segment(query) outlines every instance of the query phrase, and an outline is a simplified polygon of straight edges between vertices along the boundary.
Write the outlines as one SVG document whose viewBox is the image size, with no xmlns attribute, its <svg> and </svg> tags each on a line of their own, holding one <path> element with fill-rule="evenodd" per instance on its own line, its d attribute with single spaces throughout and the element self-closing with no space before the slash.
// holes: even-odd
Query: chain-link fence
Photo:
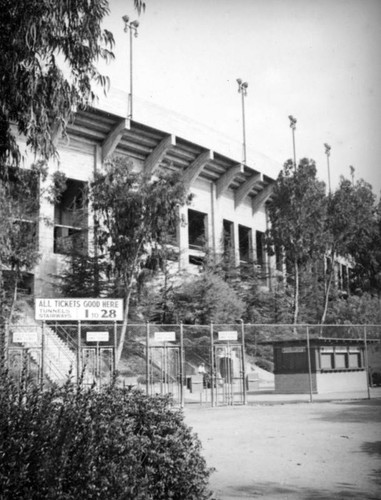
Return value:
<svg viewBox="0 0 381 500">
<path fill-rule="evenodd" d="M 4 362 L 11 375 L 20 381 L 25 375 L 38 384 L 64 383 L 68 376 L 87 385 L 97 387 L 110 383 L 115 374 L 117 383 L 142 390 L 149 394 L 171 394 L 179 404 L 207 404 L 211 406 L 245 404 L 274 396 L 306 395 L 310 400 L 348 394 L 370 397 L 372 388 L 381 385 L 381 325 L 292 325 L 246 324 L 239 322 L 233 324 L 183 325 L 130 324 L 124 329 L 121 323 L 57 323 L 34 325 L 13 325 L 5 327 Z"/>
</svg>

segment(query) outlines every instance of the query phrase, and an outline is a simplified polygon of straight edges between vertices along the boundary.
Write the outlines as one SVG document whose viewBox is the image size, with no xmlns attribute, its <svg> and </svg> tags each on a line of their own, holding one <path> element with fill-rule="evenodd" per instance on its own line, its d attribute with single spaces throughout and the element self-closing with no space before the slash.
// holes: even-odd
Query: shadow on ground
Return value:
<svg viewBox="0 0 381 500">
<path fill-rule="evenodd" d="M 302 488 L 294 488 L 280 485 L 276 483 L 258 483 L 252 486 L 243 486 L 232 488 L 220 498 L 222 499 L 245 498 L 255 499 L 256 498 L 280 500 L 286 499 L 299 500 L 360 500 L 379 500 L 380 497 L 376 494 L 373 495 L 359 490 L 350 485 L 338 484 L 337 491 L 330 491 L 322 489 Z"/>
<path fill-rule="evenodd" d="M 325 412 L 315 418 L 325 421 L 355 423 L 360 423 L 381 422 L 381 399 L 373 399 L 367 400 L 344 402 L 339 402 L 335 403 L 335 408 L 330 412 Z"/>
</svg>

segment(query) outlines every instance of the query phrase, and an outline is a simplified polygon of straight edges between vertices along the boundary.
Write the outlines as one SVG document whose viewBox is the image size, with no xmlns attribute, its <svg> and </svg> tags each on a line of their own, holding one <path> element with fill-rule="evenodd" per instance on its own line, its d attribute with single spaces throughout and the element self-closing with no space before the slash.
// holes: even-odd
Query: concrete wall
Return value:
<svg viewBox="0 0 381 500">
<path fill-rule="evenodd" d="M 316 374 L 318 390 L 319 394 L 356 391 L 367 391 L 367 385 L 366 374 L 365 370 L 359 371 L 326 372 Z"/>
<path fill-rule="evenodd" d="M 63 255 L 54 253 L 54 204 L 47 199 L 48 190 L 52 182 L 52 174 L 58 170 L 62 172 L 69 178 L 80 181 L 87 182 L 92 179 L 94 170 L 96 166 L 100 161 L 98 149 L 95 144 L 72 139 L 67 143 L 62 142 L 59 147 L 59 158 L 58 162 L 52 160 L 49 164 L 49 174 L 47 178 L 43 183 L 41 187 L 40 216 L 38 236 L 39 240 L 39 250 L 41 255 L 41 259 L 34 271 L 35 276 L 34 291 L 36 296 L 45 297 L 52 297 L 57 295 L 57 291 L 54 288 L 54 276 L 59 274 L 65 265 L 65 260 Z M 89 214 L 89 227 L 92 227 L 91 218 L 91 214 Z"/>
<path fill-rule="evenodd" d="M 358 370 L 356 371 L 328 372 L 318 373 L 312 373 L 312 389 L 313 393 L 322 394 L 347 392 L 366 391 L 367 389 L 366 370 Z M 310 392 L 309 373 L 303 373 L 301 374 L 279 374 L 275 375 L 275 392 L 279 393 L 298 394 L 305 394 Z"/>
<path fill-rule="evenodd" d="M 310 381 L 308 373 L 301 373 L 297 374 L 275 374 L 275 393 L 301 394 L 305 394 L 310 392 Z M 316 374 L 313 373 L 311 377 L 312 389 L 313 392 L 316 393 Z"/>
<path fill-rule="evenodd" d="M 222 252 L 223 220 L 226 219 L 234 223 L 234 237 L 236 264 L 239 265 L 239 249 L 238 226 L 242 225 L 251 228 L 252 245 L 254 260 L 256 255 L 256 231 L 266 232 L 267 227 L 266 214 L 263 206 L 253 214 L 251 198 L 247 197 L 238 207 L 235 206 L 234 193 L 230 188 L 221 196 L 217 199 L 215 183 L 199 178 L 191 185 L 190 192 L 194 195 L 192 205 L 180 208 L 185 224 L 180 227 L 178 240 L 180 252 L 179 269 L 189 269 L 197 272 L 197 266 L 189 263 L 189 254 L 188 229 L 186 225 L 189 208 L 206 213 L 208 220 L 207 234 L 209 247 L 217 253 Z M 86 182 L 90 181 L 95 170 L 102 168 L 101 145 L 94 141 L 82 139 L 75 137 L 70 137 L 59 142 L 59 162 L 51 161 L 49 165 L 49 175 L 42 187 L 42 191 L 46 191 L 49 187 L 54 172 L 60 170 L 69 178 Z M 54 275 L 59 275 L 66 261 L 62 255 L 54 253 L 54 205 L 43 196 L 41 202 L 39 233 L 39 247 L 42 257 L 34 272 L 35 276 L 34 292 L 37 296 L 46 297 L 51 297 L 57 294 L 53 287 L 54 281 Z M 131 158 L 135 171 L 141 171 L 144 163 L 138 158 Z M 88 228 L 92 228 L 92 216 L 90 211 L 89 215 Z M 90 241 L 88 246 L 91 250 L 91 229 L 89 235 Z M 192 256 L 198 251 L 192 250 Z"/>
</svg>

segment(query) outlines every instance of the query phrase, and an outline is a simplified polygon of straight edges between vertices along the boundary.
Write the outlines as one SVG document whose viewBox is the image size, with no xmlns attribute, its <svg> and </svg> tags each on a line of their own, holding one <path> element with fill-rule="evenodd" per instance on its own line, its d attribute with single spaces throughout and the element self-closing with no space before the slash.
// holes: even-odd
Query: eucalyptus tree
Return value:
<svg viewBox="0 0 381 500">
<path fill-rule="evenodd" d="M 109 80 L 97 71 L 97 62 L 101 59 L 110 59 L 114 56 L 111 51 L 114 41 L 112 33 L 102 28 L 102 21 L 109 13 L 108 0 L 78 0 L 71 2 L 56 0 L 4 0 L 1 4 L 0 31 L 1 42 L 0 61 L 2 72 L 0 83 L 0 167 L 2 171 L 7 164 L 19 165 L 21 158 L 18 136 L 24 136 L 30 150 L 46 160 L 56 153 L 56 140 L 59 134 L 65 131 L 66 125 L 74 110 L 91 102 L 94 96 L 92 84 L 96 83 L 106 88 Z"/>
<path fill-rule="evenodd" d="M 21 140 L 36 159 L 32 174 L 38 182 L 38 173 L 46 173 L 46 160 L 57 155 L 56 146 L 59 135 L 65 132 L 67 123 L 76 108 L 89 104 L 94 96 L 92 88 L 93 82 L 106 89 L 109 80 L 96 69 L 99 59 L 112 59 L 113 34 L 101 27 L 103 19 L 109 13 L 108 0 L 78 0 L 71 2 L 56 0 L 2 0 L 1 5 L 0 28 L 0 63 L 1 67 L 0 90 L 0 178 L 1 182 L 0 211 L 1 237 L 0 266 L 0 322 L 6 318 L 6 309 L 3 270 L 13 273 L 12 282 L 18 284 L 21 270 L 30 270 L 37 261 L 35 233 L 25 230 L 26 226 L 32 229 L 31 217 L 35 219 L 38 210 L 34 207 L 32 216 L 25 200 L 31 200 L 30 191 L 32 186 L 23 180 L 21 174 L 13 175 L 17 171 L 9 168 L 24 167 Z"/>
<path fill-rule="evenodd" d="M 12 169 L 9 173 L 12 182 L 8 182 L 0 178 L 0 287 L 0 321 L 11 321 L 14 314 L 20 284 L 24 273 L 32 270 L 34 266 L 39 260 L 39 256 L 36 237 L 37 233 L 38 209 L 39 205 L 38 192 L 39 175 L 37 169 L 28 170 L 18 169 Z"/>
<path fill-rule="evenodd" d="M 277 248 L 282 249 L 289 275 L 293 277 L 294 296 L 293 307 L 293 320 L 294 324 L 298 323 L 300 307 L 300 278 L 302 270 L 324 256 L 325 248 L 325 221 L 327 208 L 324 183 L 317 179 L 317 169 L 314 161 L 309 159 L 302 159 L 295 170 L 291 160 L 286 162 L 276 181 L 273 195 L 268 211 L 271 225 L 267 235 L 268 249 Z"/>
<path fill-rule="evenodd" d="M 109 264 L 109 276 L 114 284 L 115 293 L 124 299 L 124 317 L 120 340 L 118 345 L 116 365 L 120 360 L 125 340 L 129 315 L 129 308 L 132 296 L 147 273 L 147 269 L 156 270 L 166 263 L 168 244 L 172 243 L 180 222 L 179 207 L 187 203 L 189 198 L 179 173 L 159 171 L 152 175 L 135 172 L 130 162 L 123 158 L 116 158 L 106 162 L 105 172 L 97 174 L 91 190 L 90 196 L 96 219 L 95 233 L 99 247 Z"/>
<path fill-rule="evenodd" d="M 370 185 L 361 179 L 355 183 L 342 177 L 339 186 L 328 198 L 328 205 L 326 223 L 326 242 L 328 259 L 323 313 L 321 323 L 326 322 L 330 294 L 335 274 L 334 262 L 337 256 L 345 257 L 357 268 L 361 257 L 363 263 L 371 258 L 369 245 L 375 235 L 375 196 Z"/>
</svg>

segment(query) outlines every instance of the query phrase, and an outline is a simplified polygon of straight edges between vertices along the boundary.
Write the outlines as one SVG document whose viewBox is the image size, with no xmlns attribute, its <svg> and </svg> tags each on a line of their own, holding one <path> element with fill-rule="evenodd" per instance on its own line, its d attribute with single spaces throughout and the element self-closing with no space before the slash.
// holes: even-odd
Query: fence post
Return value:
<svg viewBox="0 0 381 500">
<path fill-rule="evenodd" d="M 307 353 L 308 363 L 309 383 L 310 401 L 312 404 L 313 400 L 313 395 L 312 380 L 311 365 L 311 361 L 310 354 L 311 356 L 310 345 L 309 330 L 309 326 L 306 327 L 307 339 Z"/>
<path fill-rule="evenodd" d="M 79 319 L 77 329 L 77 383 L 78 385 L 82 377 L 81 370 L 81 322 Z"/>
<path fill-rule="evenodd" d="M 150 333 L 149 322 L 147 322 L 146 325 L 146 391 L 147 397 L 149 394 L 149 373 L 150 375 L 149 368 L 149 339 Z"/>
<path fill-rule="evenodd" d="M 245 329 L 243 320 L 241 319 L 241 333 L 242 339 L 241 337 L 242 347 L 242 367 L 243 387 L 243 404 L 246 405 L 247 403 L 247 398 L 246 377 L 246 364 L 245 343 Z"/>
<path fill-rule="evenodd" d="M 44 370 L 45 358 L 45 321 L 42 322 L 41 341 L 41 357 L 40 378 L 40 386 L 42 390 L 43 388 L 44 382 L 45 368 Z"/>
<path fill-rule="evenodd" d="M 4 370 L 8 370 L 9 368 L 9 333 L 10 335 L 9 326 L 9 322 L 5 320 L 4 329 L 4 353 L 2 353 L 4 356 Z"/>
<path fill-rule="evenodd" d="M 180 326 L 180 378 L 180 403 L 182 408 L 184 408 L 184 353 L 183 332 L 183 324 L 181 321 Z"/>
<path fill-rule="evenodd" d="M 368 347 L 367 340 L 367 329 L 365 325 L 364 327 L 364 358 L 367 383 L 367 389 L 368 399 L 371 399 L 370 391 L 369 368 Z"/>
<path fill-rule="evenodd" d="M 117 323 L 118 322 L 114 321 L 114 340 L 113 359 L 113 375 L 116 381 L 116 363 L 117 345 L 118 340 L 117 335 Z"/>
<path fill-rule="evenodd" d="M 215 378 L 214 373 L 214 352 L 213 331 L 213 323 L 211 323 L 210 326 L 210 332 L 211 352 L 211 406 L 214 407 L 214 382 Z"/>
</svg>

